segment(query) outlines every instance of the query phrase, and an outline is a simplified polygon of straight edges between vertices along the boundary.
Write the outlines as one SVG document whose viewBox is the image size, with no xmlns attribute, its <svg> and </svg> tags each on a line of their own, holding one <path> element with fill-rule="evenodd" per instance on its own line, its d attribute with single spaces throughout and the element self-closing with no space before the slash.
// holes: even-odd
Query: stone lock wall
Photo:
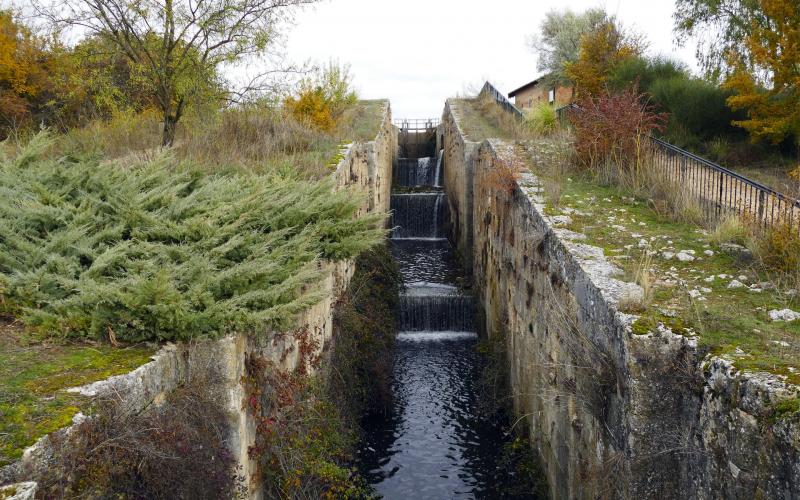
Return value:
<svg viewBox="0 0 800 500">
<path fill-rule="evenodd" d="M 585 244 L 583 235 L 560 228 L 558 219 L 545 215 L 540 183 L 533 174 L 524 173 L 512 189 L 505 192 L 488 179 L 497 162 L 506 161 L 515 153 L 510 145 L 491 139 L 471 148 L 460 131 L 457 114 L 449 101 L 444 113 L 445 188 L 451 201 L 454 240 L 472 268 L 475 293 L 478 297 L 482 332 L 505 345 L 515 411 L 529 429 L 533 446 L 539 453 L 553 498 L 800 498 L 800 427 L 795 420 L 769 421 L 769 406 L 797 391 L 770 374 L 738 372 L 726 360 L 704 355 L 693 340 L 666 330 L 644 336 L 632 334 L 630 326 L 636 317 L 616 311 L 619 298 L 642 293 L 637 285 L 620 281 L 621 271 L 605 259 L 602 249 Z"/>
<path fill-rule="evenodd" d="M 299 341 L 292 336 L 269 331 L 261 335 L 234 334 L 217 340 L 201 340 L 164 346 L 154 357 L 152 361 L 127 374 L 113 377 L 74 390 L 90 396 L 110 394 L 124 394 L 125 402 L 135 408 L 142 408 L 153 402 L 157 403 L 189 377 L 193 370 L 212 369 L 218 375 L 216 387 L 209 388 L 223 401 L 227 409 L 229 426 L 228 447 L 238 460 L 242 475 L 248 479 L 248 497 L 261 498 L 263 494 L 258 478 L 258 465 L 248 457 L 248 448 L 255 440 L 257 426 L 244 404 L 246 396 L 242 381 L 246 373 L 245 361 L 250 354 L 266 357 L 285 370 L 294 370 L 299 360 Z M 393 161 L 397 150 L 397 130 L 391 123 L 391 110 L 386 100 L 380 130 L 374 140 L 365 143 L 357 142 L 348 146 L 333 175 L 335 189 L 352 189 L 367 195 L 358 215 L 370 213 L 387 213 L 389 209 Z M 354 261 L 322 264 L 328 269 L 321 285 L 325 297 L 302 314 L 298 320 L 298 329 L 306 330 L 319 344 L 320 352 L 328 347 L 333 334 L 333 310 L 335 302 L 347 287 L 354 271 Z M 24 480 L 46 465 L 55 452 L 48 437 L 46 436 L 26 451 L 19 462 L 0 471 L 0 483 Z M 67 429 L 58 432 L 71 432 Z"/>
<path fill-rule="evenodd" d="M 473 212 L 472 208 L 474 175 L 473 171 L 475 154 L 479 144 L 473 141 L 468 140 L 460 128 L 457 118 L 457 100 L 450 99 L 446 102 L 445 110 L 440 127 L 441 134 L 437 134 L 437 149 L 443 148 L 443 178 L 451 221 L 451 236 L 460 256 L 463 260 L 465 270 L 471 273 Z"/>
</svg>

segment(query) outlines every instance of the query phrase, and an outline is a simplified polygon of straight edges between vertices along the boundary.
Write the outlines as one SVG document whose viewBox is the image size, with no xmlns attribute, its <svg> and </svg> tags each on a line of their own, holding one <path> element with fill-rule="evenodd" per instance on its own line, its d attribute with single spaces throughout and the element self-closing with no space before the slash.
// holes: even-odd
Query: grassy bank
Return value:
<svg viewBox="0 0 800 500">
<path fill-rule="evenodd" d="M 641 317 L 634 325 L 634 333 L 643 334 L 653 331 L 660 322 L 678 333 L 697 337 L 699 345 L 710 353 L 731 359 L 740 369 L 764 371 L 784 376 L 791 382 L 800 384 L 800 322 L 772 321 L 767 314 L 771 310 L 798 307 L 798 300 L 794 292 L 776 275 L 726 252 L 710 231 L 690 222 L 677 222 L 657 212 L 648 201 L 623 188 L 598 184 L 590 175 L 577 173 L 553 175 L 554 169 L 546 164 L 549 158 L 555 158 L 553 142 L 543 141 L 532 149 L 531 170 L 545 181 L 546 214 L 566 216 L 563 227 L 586 235 L 588 243 L 602 248 L 607 258 L 624 271 L 623 279 L 644 285 L 646 292 L 644 301 L 621 305 Z"/>
<path fill-rule="evenodd" d="M 388 100 L 362 100 L 346 106 L 332 131 L 322 131 L 299 121 L 290 113 L 278 106 L 255 103 L 222 110 L 197 110 L 186 116 L 178 125 L 176 142 L 170 153 L 176 160 L 192 162 L 197 169 L 208 172 L 233 171 L 258 174 L 287 169 L 305 179 L 320 179 L 329 175 L 336 162 L 342 145 L 357 141 L 371 141 L 377 136 Z M 159 114 L 147 110 L 139 114 L 120 114 L 107 121 L 96 121 L 58 136 L 50 151 L 51 155 L 91 155 L 102 158 L 104 164 L 114 161 L 125 164 L 151 160 L 159 154 L 162 129 Z M 15 156 L 30 140 L 31 135 L 24 135 L 16 140 L 0 144 L 0 155 Z"/>
<path fill-rule="evenodd" d="M 29 342 L 21 326 L 0 318 L 0 466 L 5 465 L 19 458 L 24 448 L 31 445 L 41 436 L 70 424 L 75 413 L 81 409 L 86 410 L 84 398 L 63 390 L 127 372 L 147 362 L 156 349 L 143 345 L 118 348 L 102 344 L 91 344 L 81 345 L 45 342 Z"/>
<path fill-rule="evenodd" d="M 224 111 L 207 123 L 186 121 L 181 144 L 167 153 L 154 148 L 161 136 L 152 116 L 125 117 L 60 136 L 41 134 L 24 143 L 3 143 L 0 159 L 0 437 L 0 466 L 20 457 L 22 450 L 46 434 L 67 425 L 87 401 L 63 390 L 130 371 L 148 361 L 161 341 L 221 336 L 234 331 L 266 332 L 270 328 L 290 328 L 297 313 L 317 301 L 323 262 L 353 257 L 383 239 L 383 231 L 375 227 L 382 215 L 352 220 L 362 198 L 349 192 L 333 193 L 329 177 L 340 157 L 340 143 L 375 139 L 387 102 L 366 100 L 348 108 L 335 132 L 322 134 L 258 107 Z"/>
</svg>

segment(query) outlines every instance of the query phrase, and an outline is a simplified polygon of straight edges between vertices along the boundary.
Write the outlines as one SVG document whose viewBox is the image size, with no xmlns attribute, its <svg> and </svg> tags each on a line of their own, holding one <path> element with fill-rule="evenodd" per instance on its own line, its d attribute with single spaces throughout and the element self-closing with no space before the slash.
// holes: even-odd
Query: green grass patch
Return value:
<svg viewBox="0 0 800 500">
<path fill-rule="evenodd" d="M 355 141 L 368 142 L 374 140 L 379 132 L 383 117 L 383 110 L 388 105 L 388 101 L 380 99 L 375 100 L 359 100 L 350 108 L 345 111 L 343 115 L 342 123 L 336 134 L 342 139 L 351 142 Z"/>
<path fill-rule="evenodd" d="M 31 445 L 42 436 L 69 425 L 73 416 L 87 403 L 84 397 L 61 390 L 82 385 L 127 372 L 149 361 L 156 349 L 144 346 L 117 348 L 106 345 L 27 343 L 22 334 L 21 329 L 5 323 L 0 323 L 0 466 L 5 465 L 19 458 L 24 448 Z"/>
<path fill-rule="evenodd" d="M 548 207 L 545 211 L 550 214 L 568 214 L 573 220 L 568 229 L 585 234 L 589 243 L 602 248 L 607 258 L 623 270 L 622 280 L 633 281 L 645 251 L 654 251 L 649 270 L 654 281 L 652 299 L 633 326 L 633 334 L 646 334 L 660 323 L 673 329 L 676 333 L 696 336 L 700 346 L 714 354 L 728 357 L 739 369 L 763 371 L 786 376 L 790 382 L 800 383 L 800 321 L 787 323 L 769 321 L 768 310 L 799 307 L 798 300 L 779 288 L 759 287 L 759 283 L 771 283 L 773 278 L 754 267 L 743 265 L 720 249 L 708 232 L 692 224 L 666 220 L 657 214 L 645 200 L 634 199 L 630 193 L 573 176 L 563 180 L 563 191 L 558 208 Z M 676 254 L 682 251 L 694 252 L 692 261 L 683 262 L 674 257 L 668 260 L 664 256 L 665 252 Z M 742 281 L 746 286 L 742 288 L 727 288 L 733 280 Z M 546 177 L 546 172 L 533 168 L 534 173 Z M 749 287 L 754 285 L 763 291 L 754 293 Z"/>
<path fill-rule="evenodd" d="M 775 403 L 772 407 L 773 412 L 771 420 L 773 423 L 797 414 L 800 410 L 800 399 L 796 398 L 789 398 Z"/>
</svg>

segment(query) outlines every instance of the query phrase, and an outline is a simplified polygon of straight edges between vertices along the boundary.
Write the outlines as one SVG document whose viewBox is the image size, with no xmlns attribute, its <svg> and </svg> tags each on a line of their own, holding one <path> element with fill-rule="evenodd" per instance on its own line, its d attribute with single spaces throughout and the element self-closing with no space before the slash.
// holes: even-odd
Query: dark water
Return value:
<svg viewBox="0 0 800 500">
<path fill-rule="evenodd" d="M 476 350 L 477 336 L 474 330 L 474 298 L 459 286 L 462 281 L 450 243 L 443 237 L 445 220 L 441 210 L 447 203 L 444 193 L 432 186 L 429 193 L 392 195 L 394 233 L 393 254 L 398 263 L 405 282 L 405 290 L 400 297 L 399 328 L 393 383 L 394 402 L 389 414 L 368 416 L 364 419 L 365 435 L 358 454 L 357 466 L 364 477 L 386 499 L 508 498 L 507 485 L 515 479 L 500 467 L 503 446 L 509 440 L 502 426 L 508 422 L 503 413 L 482 410 L 479 384 L 483 360 Z M 402 172 L 411 183 L 426 178 L 431 183 L 436 179 L 426 172 Z M 419 162 L 419 169 L 430 169 L 429 163 Z M 415 163 L 400 161 L 401 169 Z"/>
</svg>

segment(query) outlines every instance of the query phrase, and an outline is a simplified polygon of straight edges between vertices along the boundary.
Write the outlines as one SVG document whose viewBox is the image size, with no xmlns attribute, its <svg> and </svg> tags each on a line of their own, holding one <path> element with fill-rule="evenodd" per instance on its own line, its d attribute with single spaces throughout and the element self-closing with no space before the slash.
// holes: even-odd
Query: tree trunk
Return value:
<svg viewBox="0 0 800 500">
<path fill-rule="evenodd" d="M 164 118 L 164 124 L 162 138 L 162 147 L 171 147 L 174 142 L 176 130 L 176 126 L 178 121 L 178 117 L 167 113 L 165 113 Z"/>
</svg>

